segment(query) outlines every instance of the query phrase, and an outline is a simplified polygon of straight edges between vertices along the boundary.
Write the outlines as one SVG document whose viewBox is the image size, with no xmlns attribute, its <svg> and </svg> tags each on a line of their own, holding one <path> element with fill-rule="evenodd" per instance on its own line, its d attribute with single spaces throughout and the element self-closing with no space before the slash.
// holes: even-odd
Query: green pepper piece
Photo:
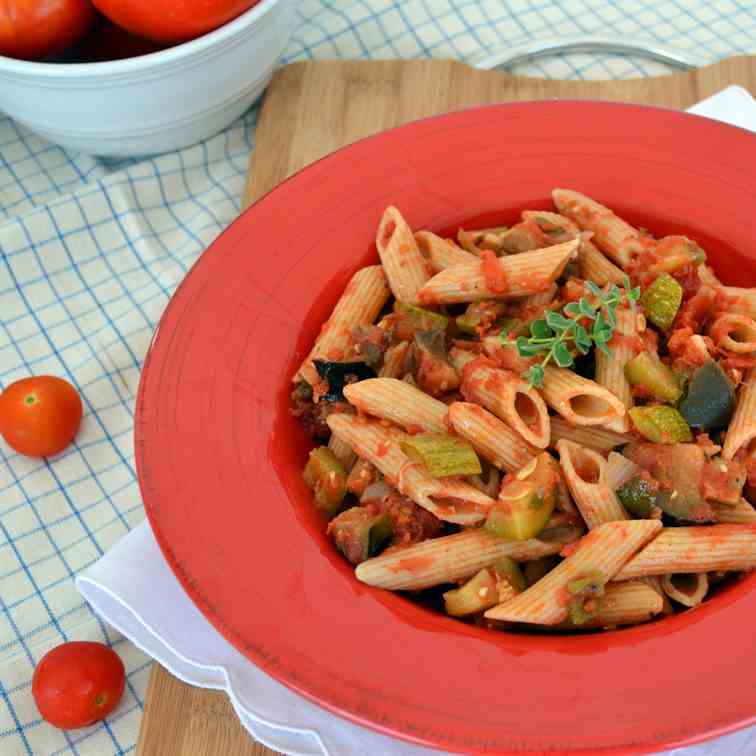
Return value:
<svg viewBox="0 0 756 756">
<path fill-rule="evenodd" d="M 605 578 L 601 572 L 596 570 L 588 573 L 583 577 L 568 581 L 567 590 L 571 596 L 569 604 L 569 619 L 573 625 L 581 625 L 593 620 L 598 616 L 602 605 L 602 598 L 604 594 Z"/>
<path fill-rule="evenodd" d="M 690 428 L 681 414 L 674 408 L 664 405 L 650 405 L 650 406 L 630 408 L 629 414 L 636 429 L 646 438 L 655 443 L 672 444 L 690 442 L 693 438 Z"/>
<path fill-rule="evenodd" d="M 548 522 L 555 507 L 556 499 L 557 478 L 549 460 L 550 455 L 544 452 L 503 484 L 497 502 L 490 511 L 484 524 L 486 530 L 496 536 L 511 540 L 525 540 L 536 537 L 544 528 Z"/>
<path fill-rule="evenodd" d="M 660 491 L 659 483 L 647 473 L 634 476 L 616 490 L 616 494 L 625 509 L 640 518 L 648 518 L 658 505 L 659 496 L 669 496 Z"/>
<path fill-rule="evenodd" d="M 356 565 L 377 554 L 392 536 L 394 531 L 392 519 L 388 514 L 374 514 L 370 508 L 357 506 L 344 511 L 332 520 L 328 528 L 328 534 L 332 537 L 337 548 L 352 564 Z"/>
<path fill-rule="evenodd" d="M 441 330 L 445 330 L 449 322 L 449 318 L 443 314 L 413 305 L 396 301 L 394 307 L 394 311 L 406 317 L 415 329 L 424 331 Z"/>
<path fill-rule="evenodd" d="M 311 451 L 303 473 L 304 480 L 314 493 L 314 501 L 317 509 L 330 520 L 339 510 L 346 492 L 347 471 L 339 460 L 327 446 L 321 446 Z"/>
<path fill-rule="evenodd" d="M 681 303 L 683 294 L 682 287 L 669 273 L 662 273 L 643 293 L 640 299 L 640 303 L 644 309 L 647 317 L 651 322 L 662 330 L 667 331 L 671 327 Z"/>
<path fill-rule="evenodd" d="M 647 351 L 643 351 L 626 363 L 624 370 L 625 376 L 630 384 L 634 386 L 642 386 L 661 401 L 675 403 L 682 394 L 681 382 L 678 376 L 655 355 Z"/>
<path fill-rule="evenodd" d="M 409 457 L 424 464 L 429 475 L 436 478 L 450 476 L 477 475 L 482 472 L 480 461 L 472 445 L 467 441 L 459 437 L 441 433 L 422 433 L 410 437 L 400 442 L 401 449 Z"/>
<path fill-rule="evenodd" d="M 524 563 L 523 573 L 527 587 L 530 587 L 547 574 L 561 562 L 560 557 L 553 555 Z"/>
<path fill-rule="evenodd" d="M 459 588 L 445 592 L 443 596 L 447 614 L 454 616 L 462 616 L 479 612 L 498 604 L 498 592 L 496 576 L 494 570 L 487 568 L 479 572 Z"/>
<path fill-rule="evenodd" d="M 524 576 L 517 562 L 508 557 L 502 557 L 494 564 L 494 568 L 499 578 L 506 580 L 515 592 L 519 593 L 525 590 L 526 584 Z"/>
<path fill-rule="evenodd" d="M 689 425 L 694 428 L 706 430 L 724 428 L 729 422 L 735 409 L 735 395 L 733 386 L 720 366 L 716 361 L 710 360 L 694 371 L 689 382 L 687 394 L 679 406 L 680 413 Z"/>
</svg>

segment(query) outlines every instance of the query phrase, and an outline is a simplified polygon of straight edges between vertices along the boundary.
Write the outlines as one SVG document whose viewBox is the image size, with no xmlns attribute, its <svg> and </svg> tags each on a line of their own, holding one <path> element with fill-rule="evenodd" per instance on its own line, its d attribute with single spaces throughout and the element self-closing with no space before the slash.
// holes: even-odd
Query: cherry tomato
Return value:
<svg viewBox="0 0 756 756">
<path fill-rule="evenodd" d="M 96 16 L 90 0 L 0 0 L 0 55 L 30 60 L 42 59 L 60 53 L 79 39 L 86 31 Z"/>
<path fill-rule="evenodd" d="M 122 696 L 125 684 L 125 669 L 120 657 L 110 648 L 102 643 L 83 641 L 73 641 L 56 646 L 44 656 L 35 669 L 32 680 L 32 693 L 41 716 L 50 723 L 62 729 L 85 727 L 103 719 L 116 707 Z"/>
<path fill-rule="evenodd" d="M 64 379 L 53 376 L 39 376 L 19 380 L 7 386 L 0 396 L 0 433 L 14 450 L 26 456 L 41 457 L 53 455 L 63 450 L 75 438 L 82 416 L 82 402 L 75 388 Z"/>
<path fill-rule="evenodd" d="M 134 34 L 165 43 L 177 43 L 197 37 L 221 26 L 235 18 L 256 4 L 258 0 L 93 0 L 95 6 L 113 22 Z"/>
</svg>

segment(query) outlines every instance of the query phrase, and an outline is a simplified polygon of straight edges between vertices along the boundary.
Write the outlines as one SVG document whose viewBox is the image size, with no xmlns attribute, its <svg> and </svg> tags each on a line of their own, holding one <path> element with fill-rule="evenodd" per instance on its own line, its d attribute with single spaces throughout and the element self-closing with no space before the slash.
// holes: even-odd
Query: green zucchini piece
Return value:
<svg viewBox="0 0 756 756">
<path fill-rule="evenodd" d="M 683 294 L 681 285 L 668 273 L 662 273 L 643 293 L 640 299 L 640 303 L 644 309 L 646 316 L 651 322 L 662 330 L 667 331 L 671 327 L 681 303 Z"/>
<path fill-rule="evenodd" d="M 356 565 L 377 554 L 393 535 L 394 529 L 391 517 L 387 514 L 376 514 L 368 507 L 357 506 L 347 510 L 335 517 L 328 526 L 328 533 L 332 538 L 337 548 L 352 564 Z"/>
<path fill-rule="evenodd" d="M 422 331 L 445 330 L 449 323 L 449 318 L 443 314 L 413 305 L 396 301 L 394 307 L 395 312 L 407 318 L 414 328 Z"/>
<path fill-rule="evenodd" d="M 443 594 L 446 611 L 450 616 L 463 616 L 483 611 L 499 603 L 498 596 L 497 578 L 493 569 L 485 568 L 472 577 L 460 588 L 448 591 Z"/>
<path fill-rule="evenodd" d="M 423 433 L 409 437 L 399 443 L 403 452 L 409 457 L 424 464 L 429 475 L 436 478 L 450 476 L 476 475 L 481 474 L 482 469 L 480 461 L 472 445 L 467 441 L 459 437 L 441 433 Z"/>
<path fill-rule="evenodd" d="M 460 384 L 460 377 L 456 370 L 449 360 L 446 345 L 445 331 L 444 330 L 417 331 L 414 336 L 413 352 L 415 365 L 414 378 L 420 388 L 433 396 L 437 396 L 450 391 L 456 390 Z"/>
<path fill-rule="evenodd" d="M 735 409 L 735 394 L 733 386 L 722 369 L 716 361 L 709 360 L 693 372 L 688 387 L 687 393 L 679 405 L 680 413 L 690 427 L 705 430 L 721 429 L 727 426 Z"/>
<path fill-rule="evenodd" d="M 498 500 L 490 511 L 484 524 L 484 528 L 493 535 L 510 540 L 525 540 L 536 537 L 544 528 L 548 522 L 554 509 L 556 501 L 557 478 L 548 453 L 544 452 L 514 475 L 503 483 Z"/>
<path fill-rule="evenodd" d="M 570 597 L 569 604 L 569 620 L 574 625 L 581 625 L 596 619 L 601 609 L 606 579 L 600 571 L 594 570 L 579 578 L 569 581 L 567 585 L 567 592 Z"/>
<path fill-rule="evenodd" d="M 677 374 L 668 367 L 654 354 L 645 350 L 627 362 L 624 369 L 625 377 L 632 386 L 642 386 L 654 396 L 661 401 L 673 403 L 678 401 L 682 393 L 681 381 Z"/>
<path fill-rule="evenodd" d="M 616 494 L 624 508 L 629 512 L 641 518 L 649 518 L 658 505 L 657 500 L 666 494 L 660 490 L 660 485 L 646 472 L 633 477 L 617 489 Z"/>
<path fill-rule="evenodd" d="M 311 451 L 303 473 L 304 481 L 313 492 L 316 509 L 329 519 L 333 518 L 339 510 L 346 493 L 347 471 L 339 460 L 327 446 L 321 446 Z"/>
<path fill-rule="evenodd" d="M 494 568 L 498 577 L 503 580 L 509 583 L 515 593 L 519 593 L 525 590 L 526 586 L 525 578 L 519 565 L 515 561 L 508 557 L 502 557 L 494 564 Z"/>
<path fill-rule="evenodd" d="M 652 442 L 662 444 L 672 444 L 689 442 L 693 440 L 692 432 L 682 415 L 675 409 L 666 405 L 652 405 L 648 406 L 630 408 L 629 414 L 635 427 L 639 433 Z"/>
</svg>

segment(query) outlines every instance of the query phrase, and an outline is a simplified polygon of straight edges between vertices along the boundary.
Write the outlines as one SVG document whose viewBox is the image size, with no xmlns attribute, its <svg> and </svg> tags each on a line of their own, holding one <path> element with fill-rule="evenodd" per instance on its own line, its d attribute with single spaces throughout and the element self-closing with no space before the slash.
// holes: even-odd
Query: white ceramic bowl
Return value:
<svg viewBox="0 0 756 756">
<path fill-rule="evenodd" d="M 233 21 L 195 40 L 155 53 L 122 60 L 94 63 L 47 63 L 27 62 L 0 56 L 0 110 L 49 140 L 70 150 L 105 156 L 141 156 L 181 148 L 216 134 L 244 112 L 264 92 L 292 31 L 294 0 L 263 0 Z"/>
</svg>

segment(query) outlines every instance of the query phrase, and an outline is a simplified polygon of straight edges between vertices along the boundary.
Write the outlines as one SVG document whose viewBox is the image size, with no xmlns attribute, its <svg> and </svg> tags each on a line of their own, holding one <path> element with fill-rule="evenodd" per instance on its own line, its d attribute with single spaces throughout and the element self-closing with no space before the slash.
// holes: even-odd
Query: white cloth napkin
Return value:
<svg viewBox="0 0 756 756">
<path fill-rule="evenodd" d="M 189 599 L 163 558 L 148 523 L 144 521 L 76 579 L 78 589 L 98 614 L 179 678 L 193 685 L 226 690 L 242 723 L 253 736 L 271 748 L 290 754 L 343 756 L 366 753 L 390 756 L 419 756 L 441 753 L 381 735 L 337 717 L 299 696 L 258 669 L 228 643 L 210 624 Z M 690 112 L 756 131 L 756 101 L 741 87 L 729 87 L 691 108 Z M 756 727 L 697 745 L 667 752 L 667 756 L 736 756 L 756 753 Z"/>
</svg>

